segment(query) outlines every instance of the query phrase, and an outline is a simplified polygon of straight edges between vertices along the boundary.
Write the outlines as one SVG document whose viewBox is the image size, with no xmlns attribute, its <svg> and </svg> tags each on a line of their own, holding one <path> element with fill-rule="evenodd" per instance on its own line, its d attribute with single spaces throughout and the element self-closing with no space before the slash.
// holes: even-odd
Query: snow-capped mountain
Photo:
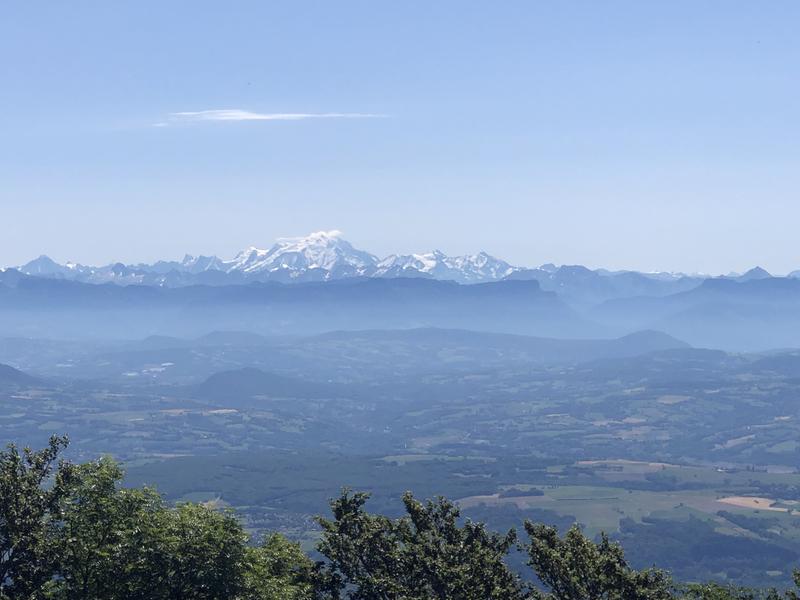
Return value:
<svg viewBox="0 0 800 600">
<path fill-rule="evenodd" d="M 223 269 L 223 261 L 215 256 L 194 256 L 186 254 L 182 261 L 158 261 L 152 265 L 144 264 L 135 265 L 134 267 L 147 272 L 167 274 L 174 271 L 182 273 L 196 274 L 207 271 L 218 271 Z"/>
<path fill-rule="evenodd" d="M 250 247 L 236 255 L 233 260 L 223 262 L 221 269 L 229 273 L 238 272 L 248 276 L 275 274 L 277 279 L 302 280 L 322 280 L 371 275 L 378 261 L 377 257 L 367 252 L 356 249 L 336 231 L 310 233 L 307 237 L 279 239 L 269 250 Z"/>
<path fill-rule="evenodd" d="M 208 271 L 220 271 L 223 262 L 218 258 L 202 256 L 194 257 L 188 255 L 181 261 L 161 261 L 151 264 L 126 265 L 118 262 L 102 266 L 88 266 L 70 262 L 62 265 L 43 255 L 17 268 L 23 274 L 53 279 L 63 279 L 97 284 L 112 283 L 123 285 L 184 285 L 193 282 L 193 276 Z"/>
<path fill-rule="evenodd" d="M 461 283 L 474 283 L 498 280 L 505 278 L 519 269 L 502 260 L 495 258 L 484 252 L 473 255 L 450 257 L 437 250 L 426 254 L 392 255 L 379 262 L 376 267 L 375 276 L 388 277 L 427 276 L 437 279 L 452 280 Z"/>
</svg>

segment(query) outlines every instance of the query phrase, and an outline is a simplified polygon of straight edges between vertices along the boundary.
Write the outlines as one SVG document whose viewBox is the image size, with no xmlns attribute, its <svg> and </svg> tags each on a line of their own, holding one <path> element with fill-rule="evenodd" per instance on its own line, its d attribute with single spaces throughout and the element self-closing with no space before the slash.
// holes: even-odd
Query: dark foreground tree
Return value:
<svg viewBox="0 0 800 600">
<path fill-rule="evenodd" d="M 0 456 L 0 600 L 22 599 L 117 600 L 227 600 L 298 599 L 311 597 L 310 574 L 312 563 L 298 547 L 279 535 L 270 536 L 260 547 L 249 547 L 248 536 L 233 513 L 189 503 L 170 508 L 153 489 L 122 489 L 123 470 L 110 457 L 78 466 L 55 462 L 67 440 L 53 437 L 47 449 L 37 452 L 9 447 Z"/>
<path fill-rule="evenodd" d="M 166 506 L 154 491 L 147 489 L 123 489 L 118 486 L 123 476 L 119 465 L 109 458 L 80 465 L 72 491 L 63 502 L 61 523 L 51 534 L 58 565 L 57 576 L 46 587 L 48 597 L 81 600 L 100 599 L 153 600 L 182 599 L 205 600 L 240 597 L 245 589 L 245 580 L 248 537 L 238 520 L 230 512 L 219 512 L 199 504 L 183 504 L 173 509 Z"/>
<path fill-rule="evenodd" d="M 595 543 L 586 537 L 577 525 L 570 528 L 563 538 L 559 537 L 556 527 L 526 522 L 525 529 L 530 539 L 528 547 L 529 564 L 548 592 L 536 592 L 539 597 L 560 600 L 665 600 L 672 597 L 671 583 L 667 573 L 657 569 L 637 571 L 628 566 L 622 548 L 603 534 L 599 543 Z"/>
<path fill-rule="evenodd" d="M 245 590 L 242 597 L 246 600 L 263 600 L 273 598 L 283 600 L 305 600 L 313 597 L 312 579 L 313 563 L 302 550 L 299 544 L 290 541 L 280 534 L 269 534 L 260 546 L 247 548 L 247 568 L 245 574 Z"/>
<path fill-rule="evenodd" d="M 43 585 L 53 577 L 55 556 L 48 542 L 48 529 L 59 517 L 59 504 L 69 491 L 73 473 L 72 466 L 64 462 L 56 463 L 59 452 L 68 444 L 67 439 L 53 436 L 50 440 L 48 447 L 40 451 L 24 448 L 21 453 L 16 445 L 10 444 L 0 454 L 0 598 L 33 598 L 39 593 Z"/>
<path fill-rule="evenodd" d="M 160 554 L 153 567 L 164 578 L 163 597 L 178 600 L 214 600 L 220 598 L 238 598 L 244 590 L 244 576 L 246 568 L 246 544 L 248 537 L 235 517 L 231 512 L 219 512 L 202 505 L 188 503 L 179 505 L 175 510 L 162 511 L 160 515 L 160 536 L 156 553 Z"/>
<path fill-rule="evenodd" d="M 458 508 L 443 498 L 422 504 L 409 493 L 402 496 L 407 515 L 399 520 L 371 514 L 363 510 L 368 494 L 345 492 L 332 503 L 333 520 L 319 519 L 324 533 L 317 549 L 328 559 L 320 567 L 319 587 L 323 597 L 359 600 L 421 599 L 462 600 L 515 600 L 527 596 L 519 579 L 504 563 L 504 558 L 516 540 L 513 531 L 501 535 L 487 531 L 484 525 L 467 521 L 460 525 Z"/>
<path fill-rule="evenodd" d="M 122 490 L 117 487 L 124 475 L 118 464 L 109 458 L 77 466 L 70 491 L 58 503 L 59 521 L 51 525 L 48 542 L 56 558 L 57 576 L 46 586 L 48 597 L 86 600 L 95 598 L 142 597 L 139 592 L 151 593 L 157 578 L 147 563 L 148 553 L 157 537 L 154 526 L 156 517 L 164 508 L 160 497 L 150 489 Z"/>
</svg>

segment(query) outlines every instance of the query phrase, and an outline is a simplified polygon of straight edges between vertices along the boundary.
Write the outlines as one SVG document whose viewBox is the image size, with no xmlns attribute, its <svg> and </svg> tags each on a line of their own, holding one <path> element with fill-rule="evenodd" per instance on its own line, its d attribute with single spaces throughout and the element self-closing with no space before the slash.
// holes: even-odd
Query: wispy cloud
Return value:
<svg viewBox="0 0 800 600">
<path fill-rule="evenodd" d="M 291 121 L 315 119 L 347 119 L 382 118 L 387 115 L 366 113 L 262 113 L 238 109 L 221 109 L 217 110 L 191 111 L 171 113 L 169 117 L 169 122 L 196 122 L 219 121 L 229 122 L 234 121 Z M 162 126 L 166 123 L 158 123 L 157 126 Z"/>
</svg>

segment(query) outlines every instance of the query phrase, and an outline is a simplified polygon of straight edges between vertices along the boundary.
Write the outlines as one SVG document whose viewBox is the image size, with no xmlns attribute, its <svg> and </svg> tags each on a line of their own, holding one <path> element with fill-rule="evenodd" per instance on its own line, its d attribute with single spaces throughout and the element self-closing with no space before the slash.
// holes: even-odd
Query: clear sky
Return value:
<svg viewBox="0 0 800 600">
<path fill-rule="evenodd" d="M 40 254 L 87 263 L 178 258 L 187 252 L 230 256 L 246 245 L 268 246 L 277 237 L 338 228 L 356 246 L 381 254 L 439 249 L 452 254 L 485 250 L 518 264 L 563 263 L 624 268 L 725 272 L 759 264 L 779 274 L 800 267 L 800 4 L 792 0 L 536 1 L 233 1 L 37 2 L 4 2 L 0 23 L 0 265 L 18 264 Z"/>
</svg>

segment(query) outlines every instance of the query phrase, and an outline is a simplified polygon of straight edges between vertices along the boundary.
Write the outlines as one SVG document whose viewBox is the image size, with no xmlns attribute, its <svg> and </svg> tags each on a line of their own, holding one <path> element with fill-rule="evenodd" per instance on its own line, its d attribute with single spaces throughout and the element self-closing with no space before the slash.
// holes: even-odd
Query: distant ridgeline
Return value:
<svg viewBox="0 0 800 600">
<path fill-rule="evenodd" d="M 10 445 L 0 453 L 0 598 L 107 599 L 298 600 L 302 599 L 513 600 L 532 599 L 573 600 L 666 600 L 676 598 L 719 600 L 754 598 L 798 600 L 797 590 L 751 590 L 710 584 L 673 582 L 667 572 L 655 568 L 636 570 L 627 565 L 622 548 L 602 534 L 593 542 L 575 525 L 561 536 L 555 527 L 525 521 L 520 539 L 515 530 L 495 534 L 480 523 L 461 519 L 458 507 L 444 498 L 420 503 L 409 492 L 403 496 L 404 516 L 393 518 L 366 512 L 367 494 L 345 491 L 330 503 L 332 518 L 317 518 L 320 532 L 316 547 L 318 561 L 306 555 L 298 545 L 275 533 L 252 543 L 235 514 L 208 503 L 168 506 L 152 488 L 121 488 L 122 470 L 109 458 L 78 465 L 56 460 L 67 440 L 53 437 L 48 447 L 37 452 Z M 511 552 L 527 565 L 526 580 L 507 565 Z M 800 572 L 794 573 L 795 584 L 800 586 Z"/>
<path fill-rule="evenodd" d="M 533 268 L 516 266 L 482 251 L 473 255 L 450 256 L 438 250 L 419 254 L 391 255 L 382 259 L 368 252 L 355 248 L 336 231 L 313 233 L 305 237 L 280 239 L 270 249 L 246 248 L 229 260 L 213 256 L 185 256 L 182 261 L 160 260 L 151 264 L 130 264 L 116 263 L 100 266 L 91 266 L 68 262 L 62 265 L 44 255 L 14 269 L 25 275 L 90 283 L 107 283 L 167 286 L 238 284 L 252 282 L 273 282 L 290 283 L 329 281 L 353 278 L 425 278 L 462 283 L 484 283 L 503 280 L 538 280 L 544 290 L 565 292 L 576 300 L 599 301 L 616 297 L 669 294 L 690 289 L 709 277 L 705 275 L 664 272 L 646 273 L 627 271 L 591 270 L 580 265 L 564 266 L 546 264 Z M 770 274 L 759 266 L 741 275 L 733 274 L 724 277 L 739 282 L 770 278 Z M 788 277 L 800 277 L 799 269 Z"/>
<path fill-rule="evenodd" d="M 695 276 L 594 271 L 578 266 L 519 269 L 487 256 L 425 259 L 422 254 L 402 268 L 382 269 L 337 237 L 322 237 L 322 250 L 296 249 L 298 242 L 285 243 L 265 252 L 255 250 L 231 262 L 205 261 L 203 270 L 195 271 L 196 261 L 129 267 L 120 264 L 102 268 L 56 265 L 44 257 L 17 270 L 0 271 L 0 336 L 77 338 L 81 339 L 140 338 L 147 335 L 198 336 L 214 330 L 242 330 L 268 335 L 313 334 L 336 330 L 395 329 L 426 327 L 452 328 L 564 338 L 611 338 L 643 330 L 658 330 L 697 346 L 739 351 L 765 350 L 800 346 L 800 277 L 773 277 L 759 268 L 737 277 L 707 278 Z"/>
</svg>

